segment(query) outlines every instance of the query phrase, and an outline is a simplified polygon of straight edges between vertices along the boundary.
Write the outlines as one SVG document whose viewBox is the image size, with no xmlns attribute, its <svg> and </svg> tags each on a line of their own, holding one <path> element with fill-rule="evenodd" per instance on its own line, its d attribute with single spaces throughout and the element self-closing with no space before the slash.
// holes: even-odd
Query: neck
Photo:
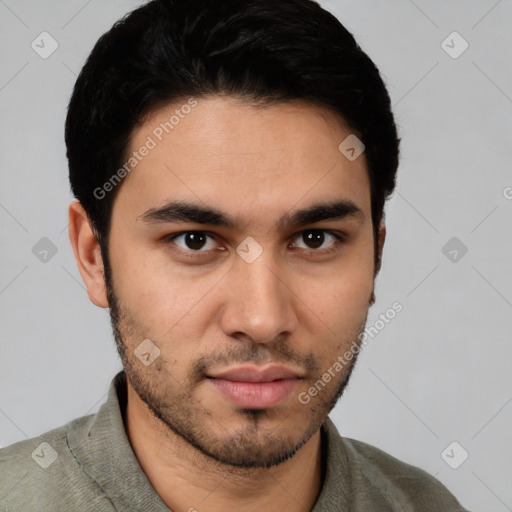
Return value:
<svg viewBox="0 0 512 512">
<path fill-rule="evenodd" d="M 128 438 L 141 467 L 155 490 L 167 507 L 176 512 L 222 512 L 247 510 L 247 501 L 251 503 L 251 510 L 279 510 L 283 512 L 302 512 L 312 510 L 322 486 L 321 434 L 319 429 L 293 457 L 281 464 L 270 468 L 239 468 L 220 463 L 201 453 L 181 437 L 176 435 L 154 416 L 128 384 L 128 399 L 126 413 L 126 430 Z"/>
</svg>

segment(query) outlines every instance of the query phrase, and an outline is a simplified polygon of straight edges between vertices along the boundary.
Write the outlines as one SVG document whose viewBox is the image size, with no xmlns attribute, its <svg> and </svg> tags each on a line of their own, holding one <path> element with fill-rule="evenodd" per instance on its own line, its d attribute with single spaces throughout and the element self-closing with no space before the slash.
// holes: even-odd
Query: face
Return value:
<svg viewBox="0 0 512 512">
<path fill-rule="evenodd" d="M 213 459 L 233 466 L 266 467 L 286 461 L 316 432 L 340 396 L 355 360 L 338 362 L 364 329 L 375 276 L 369 180 L 364 155 L 351 162 L 337 148 L 351 132 L 337 115 L 300 101 L 259 108 L 229 97 L 198 98 L 194 109 L 179 109 L 187 100 L 154 112 L 133 132 L 130 151 L 139 151 L 140 159 L 121 185 L 113 205 L 109 252 L 109 302 L 115 337 L 130 386 L 164 426 Z M 162 129 L 178 108 L 182 114 L 173 128 Z"/>
</svg>

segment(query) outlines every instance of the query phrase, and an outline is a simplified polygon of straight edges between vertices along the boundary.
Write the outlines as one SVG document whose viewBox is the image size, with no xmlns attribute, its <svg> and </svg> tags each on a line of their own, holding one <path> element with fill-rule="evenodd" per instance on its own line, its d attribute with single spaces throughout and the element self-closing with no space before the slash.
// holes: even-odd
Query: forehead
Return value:
<svg viewBox="0 0 512 512">
<path fill-rule="evenodd" d="M 213 96 L 191 100 L 187 98 L 152 112 L 132 133 L 128 158 L 138 152 L 137 163 L 128 174 L 119 194 L 119 202 L 141 211 L 175 199 L 219 205 L 242 212 L 241 207 L 258 215 L 282 212 L 294 205 L 345 198 L 356 202 L 362 210 L 370 208 L 370 187 L 364 154 L 351 161 L 340 151 L 339 146 L 352 132 L 342 118 L 329 110 L 314 104 L 298 101 L 277 104 L 260 108 L 232 97 Z"/>
</svg>

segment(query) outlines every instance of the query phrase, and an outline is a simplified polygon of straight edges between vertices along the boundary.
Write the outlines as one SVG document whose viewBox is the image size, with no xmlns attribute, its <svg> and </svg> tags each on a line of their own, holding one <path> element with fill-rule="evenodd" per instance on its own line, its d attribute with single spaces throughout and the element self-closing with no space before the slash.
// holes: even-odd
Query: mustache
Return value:
<svg viewBox="0 0 512 512">
<path fill-rule="evenodd" d="M 285 344 L 281 343 L 274 346 L 263 346 L 255 344 L 247 345 L 241 345 L 240 347 L 204 355 L 196 360 L 191 369 L 191 378 L 193 385 L 206 378 L 206 370 L 215 367 L 219 367 L 230 366 L 234 364 L 249 363 L 259 364 L 272 363 L 280 364 L 293 363 L 298 367 L 306 370 L 306 373 L 318 373 L 320 366 L 312 351 L 302 355 Z"/>
</svg>

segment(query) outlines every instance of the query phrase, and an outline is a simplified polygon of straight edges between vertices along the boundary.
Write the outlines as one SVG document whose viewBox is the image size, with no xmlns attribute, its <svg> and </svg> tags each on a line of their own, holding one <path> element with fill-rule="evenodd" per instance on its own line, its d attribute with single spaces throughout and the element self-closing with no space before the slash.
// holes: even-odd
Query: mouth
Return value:
<svg viewBox="0 0 512 512">
<path fill-rule="evenodd" d="M 233 404 L 241 408 L 250 409 L 265 409 L 275 407 L 289 395 L 303 377 L 297 372 L 284 366 L 272 365 L 263 368 L 253 365 L 243 365 L 219 372 L 213 372 L 207 375 L 208 380 L 214 387 L 218 391 Z"/>
</svg>

